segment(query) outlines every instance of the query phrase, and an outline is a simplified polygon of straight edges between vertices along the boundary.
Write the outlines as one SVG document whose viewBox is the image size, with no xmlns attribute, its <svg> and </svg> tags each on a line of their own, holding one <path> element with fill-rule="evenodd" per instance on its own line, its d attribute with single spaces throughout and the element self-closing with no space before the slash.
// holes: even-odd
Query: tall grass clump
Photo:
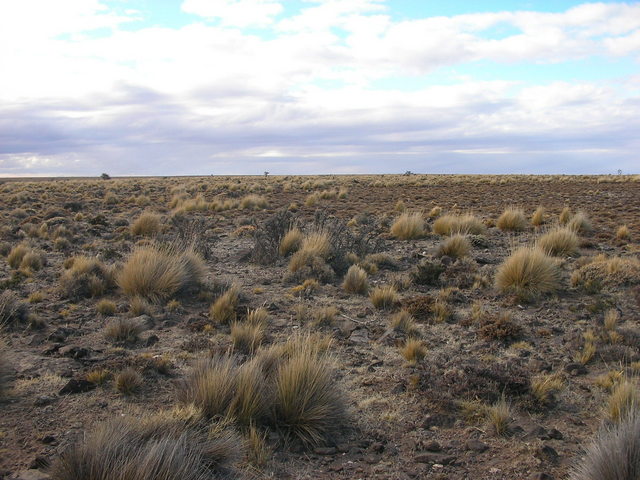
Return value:
<svg viewBox="0 0 640 480">
<path fill-rule="evenodd" d="M 93 297 L 100 296 L 115 286 L 115 282 L 112 269 L 104 264 L 96 257 L 81 256 L 72 257 L 65 262 L 66 269 L 61 276 L 59 283 L 59 287 L 63 297 L 74 299 Z"/>
<path fill-rule="evenodd" d="M 486 227 L 481 220 L 471 214 L 455 215 L 447 214 L 436 219 L 433 225 L 433 232 L 439 235 L 448 236 L 455 234 L 467 234 L 480 235 L 486 233 Z"/>
<path fill-rule="evenodd" d="M 294 252 L 299 249 L 302 242 L 303 236 L 302 232 L 297 228 L 293 228 L 286 233 L 282 239 L 279 246 L 279 254 L 284 257 Z"/>
<path fill-rule="evenodd" d="M 408 240 L 420 238 L 425 235 L 425 224 L 423 216 L 421 212 L 412 212 L 414 213 L 404 212 L 395 220 L 391 227 L 391 234 L 396 238 L 403 240 Z"/>
<path fill-rule="evenodd" d="M 527 226 L 527 221 L 523 210 L 518 208 L 507 208 L 500 216 L 495 224 L 500 230 L 507 231 L 515 231 L 517 232 L 525 230 Z"/>
<path fill-rule="evenodd" d="M 236 310 L 239 300 L 240 288 L 234 284 L 217 299 L 211 306 L 209 312 L 209 317 L 211 321 L 220 324 L 227 324 L 236 319 Z"/>
<path fill-rule="evenodd" d="M 495 280 L 496 287 L 503 293 L 515 294 L 521 300 L 530 301 L 541 295 L 555 292 L 560 287 L 560 271 L 556 261 L 537 248 L 527 247 L 521 247 L 503 262 L 498 269 Z"/>
<path fill-rule="evenodd" d="M 139 216 L 131 226 L 131 232 L 133 235 L 148 236 L 156 235 L 161 230 L 161 226 L 160 215 L 148 212 L 145 212 Z"/>
<path fill-rule="evenodd" d="M 465 235 L 459 234 L 455 234 L 443 241 L 443 243 L 438 248 L 438 256 L 448 256 L 454 258 L 461 258 L 467 256 L 471 249 L 471 244 Z"/>
<path fill-rule="evenodd" d="M 587 234 L 592 232 L 593 228 L 592 224 L 589 218 L 582 212 L 578 212 L 569 219 L 566 225 L 569 229 L 579 234 Z"/>
<path fill-rule="evenodd" d="M 201 280 L 204 270 L 203 262 L 199 256 L 190 250 L 180 252 L 172 248 L 162 248 L 154 245 L 138 247 L 128 258 L 117 279 L 118 285 L 127 296 L 139 296 L 152 300 L 156 300 L 168 298 L 189 287 L 198 284 Z"/>
<path fill-rule="evenodd" d="M 565 227 L 557 227 L 542 235 L 537 242 L 537 246 L 541 248 L 547 255 L 554 256 L 567 256 L 575 254 L 578 250 L 579 244 L 579 239 L 575 232 Z"/>
<path fill-rule="evenodd" d="M 356 265 L 352 265 L 348 270 L 343 281 L 343 288 L 347 293 L 365 294 L 367 293 L 369 286 L 368 287 L 367 273 L 360 267 Z"/>
<path fill-rule="evenodd" d="M 544 223 L 544 219 L 545 211 L 544 207 L 541 206 L 536 209 L 531 218 L 531 224 L 536 227 L 540 226 Z"/>
</svg>

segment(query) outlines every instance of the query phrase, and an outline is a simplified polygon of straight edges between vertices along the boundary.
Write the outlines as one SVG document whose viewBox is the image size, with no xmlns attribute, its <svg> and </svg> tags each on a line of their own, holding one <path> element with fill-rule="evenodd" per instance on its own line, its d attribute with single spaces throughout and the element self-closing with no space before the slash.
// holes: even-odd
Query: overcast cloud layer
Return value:
<svg viewBox="0 0 640 480">
<path fill-rule="evenodd" d="M 397 15 L 392 0 L 318 0 L 299 2 L 260 0 L 178 0 L 163 18 L 150 21 L 154 1 L 17 0 L 0 2 L 0 176 L 29 175 L 130 175 L 305 173 L 402 173 L 407 170 L 430 173 L 593 173 L 638 172 L 640 144 L 640 3 L 582 3 L 559 12 L 531 11 L 502 11 L 430 17 L 425 14 Z"/>
</svg>

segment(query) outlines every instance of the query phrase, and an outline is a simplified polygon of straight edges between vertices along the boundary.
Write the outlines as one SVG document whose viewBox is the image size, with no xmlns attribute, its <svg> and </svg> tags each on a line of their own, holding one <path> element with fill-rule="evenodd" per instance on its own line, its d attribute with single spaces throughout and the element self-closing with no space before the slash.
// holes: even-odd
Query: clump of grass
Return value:
<svg viewBox="0 0 640 480">
<path fill-rule="evenodd" d="M 434 206 L 430 211 L 428 217 L 434 219 L 432 218 L 436 218 L 440 216 L 442 212 L 442 208 L 439 206 Z"/>
<path fill-rule="evenodd" d="M 393 286 L 381 286 L 379 287 L 375 287 L 371 292 L 369 297 L 371 301 L 375 308 L 380 309 L 388 309 L 392 308 L 399 303 L 400 299 L 397 292 Z"/>
<path fill-rule="evenodd" d="M 134 235 L 147 236 L 151 236 L 155 235 L 160 232 L 161 226 L 161 219 L 159 215 L 154 213 L 149 212 L 145 212 L 140 215 L 131 226 L 131 233 Z"/>
<path fill-rule="evenodd" d="M 319 327 L 328 326 L 332 326 L 335 322 L 335 318 L 339 310 L 334 306 L 329 306 L 316 309 L 313 315 L 313 319 L 314 325 Z"/>
<path fill-rule="evenodd" d="M 537 401 L 544 404 L 549 401 L 553 394 L 561 390 L 564 386 L 564 382 L 562 378 L 559 374 L 555 373 L 556 374 L 541 374 L 533 378 L 532 377 L 530 389 L 532 394 Z"/>
<path fill-rule="evenodd" d="M 620 317 L 619 313 L 617 309 L 613 308 L 608 310 L 605 314 L 604 321 L 604 328 L 608 331 L 612 331 L 616 329 L 617 324 Z"/>
<path fill-rule="evenodd" d="M 255 425 L 251 425 L 246 435 L 247 455 L 249 463 L 259 468 L 266 464 L 271 454 L 271 449 L 268 443 L 268 432 L 259 430 Z"/>
<path fill-rule="evenodd" d="M 616 239 L 621 240 L 629 240 L 630 238 L 630 231 L 627 225 L 623 225 L 619 227 L 618 228 L 616 232 Z"/>
<path fill-rule="evenodd" d="M 559 215 L 558 220 L 561 225 L 566 225 L 569 221 L 571 219 L 572 215 L 570 208 L 567 206 L 565 206 Z"/>
<path fill-rule="evenodd" d="M 412 315 L 408 312 L 406 310 L 402 309 L 391 317 L 390 324 L 392 329 L 398 332 L 403 333 L 409 337 L 420 337 L 420 330 L 415 320 Z"/>
<path fill-rule="evenodd" d="M 585 342 L 581 351 L 577 352 L 574 358 L 575 361 L 584 365 L 586 365 L 594 356 L 596 352 L 596 347 L 593 339 L 585 338 Z"/>
<path fill-rule="evenodd" d="M 404 212 L 395 220 L 391 227 L 391 234 L 396 238 L 403 240 L 408 240 L 422 238 L 425 234 L 425 224 L 423 216 L 421 212 L 412 212 L 414 213 Z"/>
<path fill-rule="evenodd" d="M 567 256 L 575 254 L 578 250 L 579 244 L 579 239 L 575 232 L 565 227 L 556 227 L 548 232 L 538 239 L 537 246 L 544 251 L 547 255 L 554 256 Z"/>
<path fill-rule="evenodd" d="M 640 477 L 640 417 L 637 412 L 633 412 L 610 427 L 601 431 L 591 445 L 586 448 L 585 454 L 571 472 L 570 480 L 632 480 Z"/>
<path fill-rule="evenodd" d="M 349 293 L 362 294 L 366 294 L 369 287 L 367 277 L 367 272 L 357 265 L 351 265 L 348 270 L 344 278 L 342 286 L 345 291 Z"/>
<path fill-rule="evenodd" d="M 110 289 L 114 286 L 114 278 L 112 270 L 95 257 L 81 256 L 76 256 L 65 261 L 65 270 L 62 275 L 59 282 L 62 295 L 67 298 L 76 299 L 100 296 Z"/>
<path fill-rule="evenodd" d="M 104 336 L 109 340 L 115 342 L 122 342 L 133 343 L 137 341 L 142 330 L 141 324 L 135 320 L 127 318 L 118 318 L 110 321 L 106 326 L 104 330 Z"/>
<path fill-rule="evenodd" d="M 495 280 L 496 287 L 503 293 L 515 294 L 521 300 L 530 301 L 541 295 L 555 292 L 560 287 L 560 271 L 557 263 L 540 249 L 528 247 L 521 247 L 502 263 L 497 272 Z"/>
<path fill-rule="evenodd" d="M 614 387 L 624 380 L 624 370 L 611 370 L 606 373 L 599 376 L 593 382 L 598 386 L 608 391 L 613 391 Z"/>
<path fill-rule="evenodd" d="M 15 269 L 19 268 L 23 258 L 30 251 L 30 247 L 24 244 L 19 244 L 12 248 L 7 256 L 7 262 L 11 268 Z"/>
<path fill-rule="evenodd" d="M 640 259 L 633 257 L 614 257 L 608 258 L 598 255 L 593 261 L 582 266 L 572 273 L 571 280 L 572 286 L 581 286 L 588 290 L 599 291 L 603 286 L 612 287 L 618 287 L 623 285 L 640 283 Z"/>
<path fill-rule="evenodd" d="M 255 309 L 248 312 L 246 318 L 245 322 L 251 325 L 257 325 L 266 326 L 268 321 L 269 313 L 265 308 L 261 307 L 256 309 Z"/>
<path fill-rule="evenodd" d="M 414 338 L 408 338 L 404 344 L 400 349 L 401 354 L 407 361 L 410 365 L 414 365 L 418 363 L 423 360 L 426 355 L 427 351 L 426 347 L 422 341 L 418 339 Z"/>
<path fill-rule="evenodd" d="M 539 206 L 535 211 L 532 216 L 531 219 L 531 224 L 536 227 L 540 226 L 545 223 L 544 222 L 545 209 L 541 206 Z"/>
<path fill-rule="evenodd" d="M 630 414 L 637 413 L 640 406 L 640 394 L 636 386 L 628 380 L 623 380 L 616 385 L 610 395 L 608 402 L 607 409 L 608 417 L 614 422 L 619 422 L 623 420 Z"/>
<path fill-rule="evenodd" d="M 308 234 L 302 239 L 300 250 L 307 252 L 312 255 L 315 255 L 324 258 L 330 253 L 331 247 L 328 234 L 323 231 L 316 231 Z"/>
<path fill-rule="evenodd" d="M 433 225 L 433 230 L 435 234 L 449 236 L 455 234 L 466 234 L 481 235 L 486 232 L 486 226 L 476 217 L 470 214 L 458 215 L 443 215 L 436 219 Z"/>
<path fill-rule="evenodd" d="M 116 390 L 124 395 L 130 395 L 136 393 L 141 387 L 143 383 L 143 377 L 133 368 L 129 367 L 119 372 L 115 377 L 114 382 L 114 386 Z"/>
<path fill-rule="evenodd" d="M 189 287 L 198 284 L 203 276 L 204 268 L 201 258 L 191 250 L 181 252 L 170 248 L 162 248 L 152 245 L 138 248 L 130 255 L 117 278 L 117 283 L 127 296 L 139 296 L 154 300 L 168 298 Z"/>
<path fill-rule="evenodd" d="M 241 199 L 239 205 L 241 209 L 249 209 L 254 210 L 267 208 L 268 204 L 267 200 L 263 197 L 256 194 L 249 194 Z"/>
<path fill-rule="evenodd" d="M 4 290 L 0 295 L 0 330 L 4 327 L 13 325 L 24 322 L 28 319 L 28 309 L 27 304 L 18 299 L 17 295 L 12 290 Z"/>
<path fill-rule="evenodd" d="M 241 455 L 241 439 L 220 423 L 208 429 L 195 413 L 181 411 L 165 413 L 143 418 L 117 416 L 101 424 L 79 444 L 73 445 L 56 458 L 50 470 L 52 480 L 70 480 L 81 479 L 102 480 L 118 478 L 132 480 L 156 480 L 165 479 L 202 480 L 206 478 L 236 478 L 231 469 Z"/>
<path fill-rule="evenodd" d="M 257 324 L 234 322 L 231 325 L 231 329 L 230 333 L 234 349 L 243 353 L 248 354 L 255 352 L 262 342 L 264 335 L 264 326 L 261 324 Z"/>
<path fill-rule="evenodd" d="M 394 207 L 394 211 L 398 213 L 404 213 L 406 210 L 407 209 L 405 204 L 403 200 L 401 200 L 401 199 L 397 201 Z"/>
<path fill-rule="evenodd" d="M 481 328 L 478 330 L 481 336 L 488 339 L 503 341 L 511 340 L 515 340 L 521 337 L 522 333 L 522 327 L 513 320 L 510 312 L 506 311 L 499 314 L 497 317 L 493 318 L 486 316 L 481 320 Z"/>
<path fill-rule="evenodd" d="M 571 230 L 577 233 L 582 234 L 586 234 L 590 233 L 593 229 L 592 224 L 588 217 L 584 213 L 580 212 L 570 218 L 566 225 Z"/>
<path fill-rule="evenodd" d="M 86 380 L 96 385 L 101 386 L 105 384 L 111 376 L 111 372 L 109 370 L 101 368 L 92 370 L 85 375 Z"/>
<path fill-rule="evenodd" d="M 502 436 L 507 434 L 509 430 L 509 426 L 512 415 L 510 404 L 503 398 L 486 409 L 486 417 L 489 424 L 497 435 Z"/>
<path fill-rule="evenodd" d="M 500 216 L 495 224 L 500 230 L 507 231 L 513 231 L 517 232 L 525 230 L 527 226 L 527 221 L 523 210 L 518 208 L 507 208 Z"/>
<path fill-rule="evenodd" d="M 471 248 L 471 244 L 465 235 L 459 234 L 455 234 L 445 239 L 438 249 L 438 256 L 448 256 L 454 258 L 461 258 L 467 256 L 469 253 Z"/>
<path fill-rule="evenodd" d="M 441 300 L 438 300 L 433 304 L 432 309 L 434 323 L 443 323 L 450 319 L 452 315 L 451 309 L 446 302 Z"/>
<path fill-rule="evenodd" d="M 300 248 L 302 242 L 303 236 L 302 232 L 297 228 L 293 228 L 286 233 L 282 239 L 279 246 L 279 254 L 284 257 L 296 251 Z"/>
<path fill-rule="evenodd" d="M 229 289 L 220 296 L 211 306 L 209 312 L 209 317 L 211 321 L 220 324 L 227 324 L 236 319 L 236 310 L 239 300 L 240 288 L 236 285 L 232 285 Z"/>
<path fill-rule="evenodd" d="M 29 303 L 40 303 L 44 300 L 45 296 L 41 291 L 36 291 L 29 295 L 28 300 Z"/>
<path fill-rule="evenodd" d="M 134 317 L 137 317 L 143 315 L 151 315 L 153 310 L 152 305 L 144 298 L 140 296 L 135 296 L 130 300 L 129 305 L 129 314 Z"/>
<path fill-rule="evenodd" d="M 96 309 L 98 313 L 105 316 L 109 316 L 113 315 L 116 311 L 116 303 L 110 300 L 104 299 L 99 301 L 96 305 Z"/>
</svg>

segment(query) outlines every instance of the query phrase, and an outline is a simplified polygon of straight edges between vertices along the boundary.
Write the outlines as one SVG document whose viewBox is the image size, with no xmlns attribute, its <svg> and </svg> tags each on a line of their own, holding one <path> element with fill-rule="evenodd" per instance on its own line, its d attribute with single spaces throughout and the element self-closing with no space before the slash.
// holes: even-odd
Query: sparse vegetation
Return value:
<svg viewBox="0 0 640 480">
<path fill-rule="evenodd" d="M 436 219 L 433 225 L 433 232 L 437 234 L 449 236 L 455 234 L 466 234 L 481 235 L 486 232 L 486 226 L 477 218 L 471 214 L 457 215 L 452 215 L 443 215 Z"/>
<path fill-rule="evenodd" d="M 139 216 L 131 226 L 131 232 L 133 235 L 150 236 L 156 235 L 160 232 L 161 226 L 161 220 L 159 215 L 149 212 L 145 212 Z"/>
<path fill-rule="evenodd" d="M 128 367 L 118 373 L 115 377 L 114 385 L 116 390 L 124 395 L 130 395 L 136 393 L 141 387 L 143 383 L 143 377 L 135 369 Z"/>
</svg>

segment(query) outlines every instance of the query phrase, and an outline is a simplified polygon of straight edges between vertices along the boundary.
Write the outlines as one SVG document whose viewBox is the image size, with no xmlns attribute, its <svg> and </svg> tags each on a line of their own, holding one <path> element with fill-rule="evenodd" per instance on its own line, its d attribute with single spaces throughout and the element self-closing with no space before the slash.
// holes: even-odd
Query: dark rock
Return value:
<svg viewBox="0 0 640 480">
<path fill-rule="evenodd" d="M 565 366 L 565 371 L 571 375 L 573 376 L 584 375 L 588 373 L 588 372 L 587 368 L 583 365 L 579 363 L 570 363 Z"/>
<path fill-rule="evenodd" d="M 369 337 L 368 332 L 366 329 L 360 328 L 355 330 L 354 330 L 349 337 L 349 341 L 359 344 L 365 344 L 369 342 Z"/>
<path fill-rule="evenodd" d="M 313 452 L 318 455 L 333 455 L 337 453 L 337 449 L 334 447 L 317 447 L 313 449 Z"/>
<path fill-rule="evenodd" d="M 55 330 L 48 335 L 47 341 L 61 343 L 59 342 L 64 342 L 67 338 L 72 332 L 72 330 L 64 327 L 60 327 Z"/>
<path fill-rule="evenodd" d="M 55 343 L 44 348 L 41 353 L 46 356 L 51 355 L 57 352 L 63 345 L 59 343 Z"/>
<path fill-rule="evenodd" d="M 413 460 L 418 463 L 431 463 L 435 464 L 448 465 L 454 463 L 458 458 L 452 455 L 430 452 L 427 452 L 416 455 Z"/>
<path fill-rule="evenodd" d="M 41 440 L 42 443 L 47 444 L 52 444 L 56 442 L 57 441 L 54 435 L 45 435 Z"/>
<path fill-rule="evenodd" d="M 530 430 L 524 438 L 533 439 L 535 438 L 543 440 L 548 440 L 551 438 L 545 428 L 541 426 L 536 426 Z"/>
<path fill-rule="evenodd" d="M 90 352 L 87 348 L 72 345 L 68 345 L 58 349 L 58 353 L 63 356 L 75 359 L 79 359 L 88 357 Z"/>
<path fill-rule="evenodd" d="M 42 455 L 37 455 L 31 462 L 29 466 L 30 469 L 41 469 L 39 468 L 45 469 L 49 467 L 50 463 L 49 459 L 46 457 Z"/>
<path fill-rule="evenodd" d="M 424 445 L 424 450 L 432 452 L 439 452 L 442 450 L 442 446 L 437 441 L 433 440 L 428 442 Z"/>
<path fill-rule="evenodd" d="M 553 428 L 549 430 L 548 434 L 551 439 L 563 440 L 563 434 L 558 430 L 554 428 Z"/>
<path fill-rule="evenodd" d="M 145 345 L 148 347 L 150 347 L 154 345 L 159 341 L 159 337 L 156 335 L 150 335 L 146 340 Z"/>
<path fill-rule="evenodd" d="M 548 445 L 544 445 L 537 449 L 535 453 L 535 457 L 543 461 L 546 461 L 552 463 L 557 463 L 559 456 L 556 450 L 552 447 Z"/>
<path fill-rule="evenodd" d="M 488 445 L 476 439 L 471 439 L 467 441 L 465 445 L 468 451 L 469 450 L 474 451 L 480 453 L 484 452 L 489 449 Z"/>
<path fill-rule="evenodd" d="M 73 394 L 86 392 L 96 388 L 96 384 L 95 384 L 84 379 L 71 379 L 59 392 L 60 395 L 69 394 Z"/>
</svg>

